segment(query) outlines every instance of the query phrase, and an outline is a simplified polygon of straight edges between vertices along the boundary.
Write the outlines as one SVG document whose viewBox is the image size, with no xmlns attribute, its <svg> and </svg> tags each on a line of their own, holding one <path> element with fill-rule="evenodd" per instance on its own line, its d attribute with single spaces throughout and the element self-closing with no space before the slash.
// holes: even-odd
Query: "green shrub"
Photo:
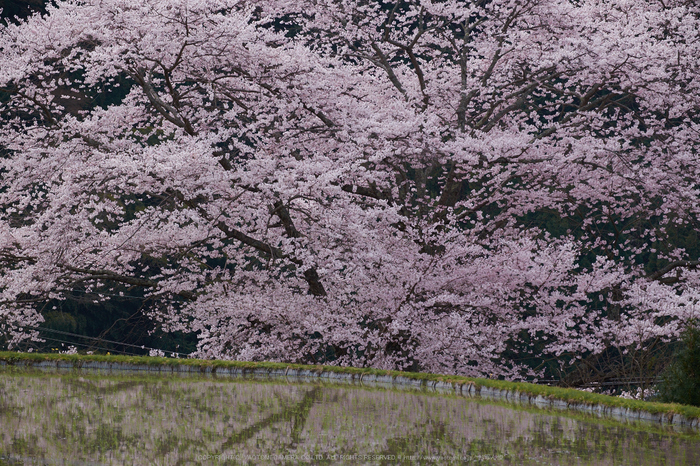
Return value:
<svg viewBox="0 0 700 466">
<path fill-rule="evenodd" d="M 658 387 L 659 399 L 665 402 L 672 402 L 696 406 L 700 406 L 700 327 L 697 322 L 692 322 L 684 332 L 682 340 L 682 346 L 674 356 L 673 361 L 663 374 L 662 379 Z"/>
</svg>

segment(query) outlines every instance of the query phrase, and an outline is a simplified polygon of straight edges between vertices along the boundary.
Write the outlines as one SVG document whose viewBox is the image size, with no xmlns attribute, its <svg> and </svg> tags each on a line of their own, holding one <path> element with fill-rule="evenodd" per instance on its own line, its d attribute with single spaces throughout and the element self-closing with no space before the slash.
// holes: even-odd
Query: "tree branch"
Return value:
<svg viewBox="0 0 700 466">
<path fill-rule="evenodd" d="M 130 285 L 148 288 L 158 288 L 159 284 L 157 281 L 128 276 L 105 270 L 94 270 L 75 267 L 68 265 L 60 265 L 59 267 L 70 271 L 87 275 L 91 279 L 113 281 Z M 182 291 L 176 294 L 188 300 L 194 300 L 196 296 L 194 293 L 187 291 Z"/>
<path fill-rule="evenodd" d="M 669 263 L 661 269 L 649 275 L 648 278 L 650 280 L 660 280 L 664 275 L 673 270 L 680 267 L 688 268 L 692 270 L 700 265 L 700 260 L 691 261 L 687 260 L 680 260 Z"/>
</svg>

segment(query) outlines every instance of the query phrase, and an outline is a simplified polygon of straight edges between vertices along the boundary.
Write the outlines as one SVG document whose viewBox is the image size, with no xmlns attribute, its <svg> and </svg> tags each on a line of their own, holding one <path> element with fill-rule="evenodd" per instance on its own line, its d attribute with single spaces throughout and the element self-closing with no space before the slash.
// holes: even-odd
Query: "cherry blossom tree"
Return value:
<svg viewBox="0 0 700 466">
<path fill-rule="evenodd" d="M 181 0 L 90 0 L 57 2 L 46 14 L 0 28 L 0 86 L 2 90 L 0 225 L 0 327 L 13 344 L 36 335 L 26 328 L 41 321 L 40 304 L 61 299 L 79 285 L 108 300 L 111 286 L 143 288 L 156 302 L 148 314 L 164 328 L 198 333 L 200 357 L 338 364 L 518 378 L 542 375 L 545 359 L 563 363 L 614 349 L 623 353 L 677 337 L 687 319 L 699 317 L 697 259 L 674 237 L 698 229 L 700 8 L 693 2 L 674 0 L 455 0 L 433 1 L 318 0 L 285 1 Z"/>
</svg>

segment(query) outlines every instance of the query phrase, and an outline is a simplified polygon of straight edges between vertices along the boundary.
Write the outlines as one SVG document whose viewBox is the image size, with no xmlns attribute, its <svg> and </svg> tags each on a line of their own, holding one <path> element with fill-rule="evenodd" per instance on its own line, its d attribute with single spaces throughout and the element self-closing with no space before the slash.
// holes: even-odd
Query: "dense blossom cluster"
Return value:
<svg viewBox="0 0 700 466">
<path fill-rule="evenodd" d="M 329 363 L 479 375 L 492 373 L 515 377 L 538 375 L 538 362 L 640 347 L 657 338 L 674 339 L 687 319 L 700 316 L 697 260 L 669 236 L 698 228 L 700 164 L 700 9 L 694 2 L 678 0 L 249 0 L 60 0 L 43 15 L 0 27 L 0 146 L 0 327 L 14 342 L 33 336 L 24 327 L 40 321 L 40 303 L 61 298 L 77 285 L 100 293 L 115 285 L 143 288 L 159 303 L 148 312 L 166 328 L 198 332 L 202 357 Z"/>
</svg>

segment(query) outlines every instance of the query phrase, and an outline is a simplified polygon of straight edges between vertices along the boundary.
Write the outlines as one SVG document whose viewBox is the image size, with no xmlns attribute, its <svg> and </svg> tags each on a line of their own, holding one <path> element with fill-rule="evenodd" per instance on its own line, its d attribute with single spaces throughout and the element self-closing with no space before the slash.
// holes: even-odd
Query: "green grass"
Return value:
<svg viewBox="0 0 700 466">
<path fill-rule="evenodd" d="M 485 387 L 522 393 L 532 396 L 542 396 L 546 398 L 561 400 L 571 404 L 601 405 L 657 414 L 677 414 L 693 419 L 700 418 L 700 407 L 676 404 L 640 401 L 586 392 L 578 390 L 519 382 L 514 382 L 449 375 L 392 371 L 367 368 L 360 368 L 333 366 L 320 366 L 265 362 L 181 359 L 139 356 L 101 355 L 82 355 L 0 352 L 0 360 L 9 365 L 30 365 L 37 362 L 60 361 L 72 363 L 74 367 L 80 368 L 84 362 L 90 361 L 136 365 L 159 366 L 163 367 L 190 366 L 198 367 L 203 373 L 208 368 L 215 372 L 220 368 L 248 370 L 282 370 L 291 369 L 311 371 L 319 375 L 325 372 L 332 372 L 358 376 L 367 375 L 398 377 L 429 382 L 442 382 L 460 385 L 472 384 L 478 388 Z"/>
</svg>

